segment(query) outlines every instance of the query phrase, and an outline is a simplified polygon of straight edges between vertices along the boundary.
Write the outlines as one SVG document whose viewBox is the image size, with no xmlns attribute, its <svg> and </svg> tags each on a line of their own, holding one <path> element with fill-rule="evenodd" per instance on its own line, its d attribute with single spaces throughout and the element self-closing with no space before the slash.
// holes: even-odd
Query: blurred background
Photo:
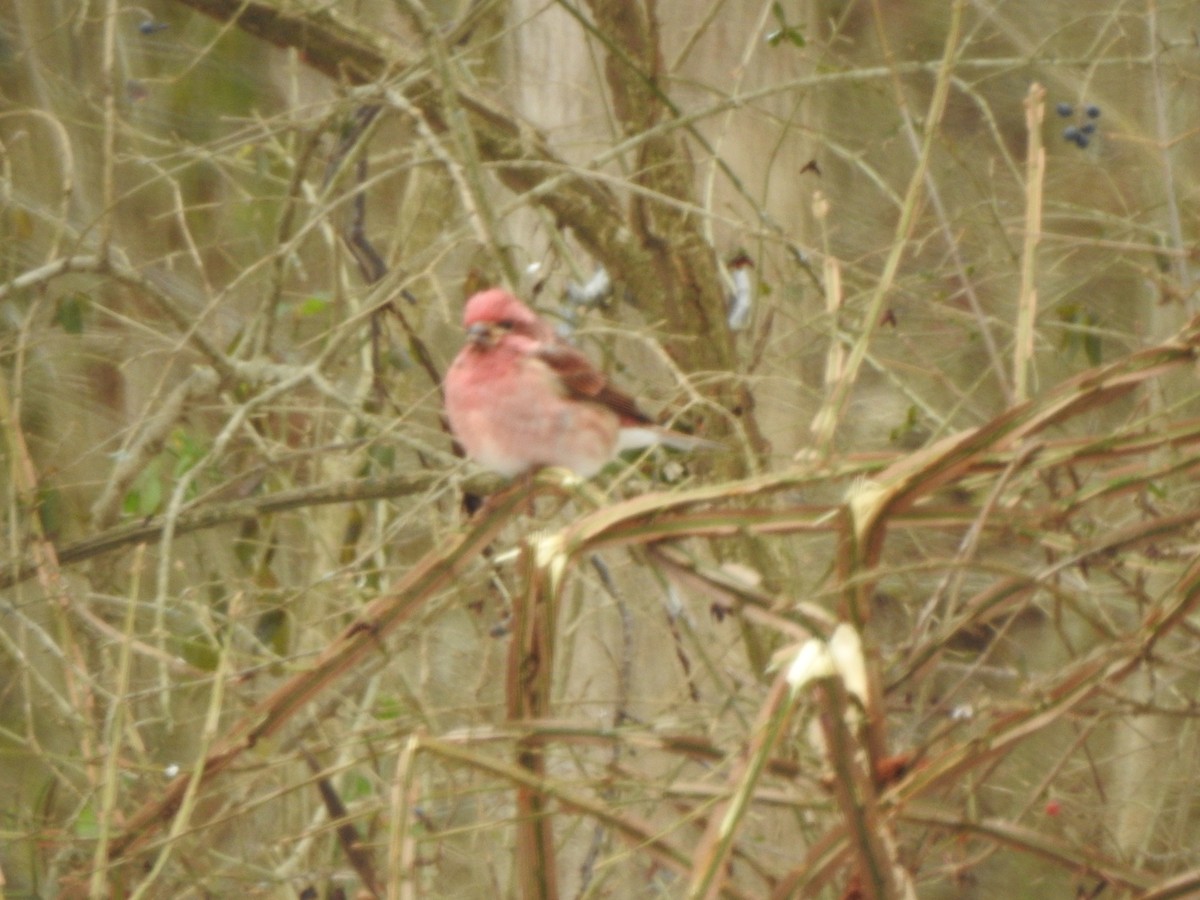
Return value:
<svg viewBox="0 0 1200 900">
<path fill-rule="evenodd" d="M 1195 587 L 1197 392 L 1191 349 L 1200 179 L 1200 9 L 1188 2 L 681 2 L 420 2 L 12 0 L 0 7 L 0 380 L 4 561 L 0 576 L 0 882 L 7 896 L 700 896 L 698 871 L 711 861 L 723 896 L 1112 897 L 1186 884 L 1197 863 Z M 307 703 L 167 816 L 137 818 L 276 692 L 342 639 L 358 615 L 466 532 L 479 497 L 501 487 L 456 456 L 440 415 L 439 379 L 462 341 L 459 316 L 467 295 L 493 283 L 516 290 L 649 407 L 726 445 L 717 455 L 623 459 L 598 479 L 599 507 L 630 497 L 693 498 L 677 544 L 706 575 L 689 579 L 644 552 L 634 526 L 571 557 L 551 632 L 555 661 L 536 717 L 513 707 L 511 607 L 532 583 L 522 547 L 594 518 L 594 499 L 529 502 L 340 677 L 316 681 Z M 827 747 L 814 726 L 825 708 L 807 692 L 784 705 L 771 691 L 799 642 L 842 619 L 861 627 L 875 684 L 860 750 L 892 875 L 866 886 Z M 521 878 L 534 861 L 521 837 L 517 749 L 535 737 L 552 797 L 553 873 L 537 888 Z M 879 512 L 887 544 L 857 553 L 842 513 L 906 459 L 921 502 Z M 752 797 L 725 857 L 707 834 L 737 784 Z M 924 454 L 973 428 L 985 435 L 945 471 Z M 737 767 L 757 751 L 763 720 L 777 726 L 757 783 Z M 1120 365 L 1132 390 L 1087 392 Z M 994 423 L 1039 421 L 1014 443 Z M 902 774 L 879 773 L 881 739 Z M 726 607 L 758 597 L 759 619 Z M 124 852 L 131 820 L 146 838 Z"/>
</svg>

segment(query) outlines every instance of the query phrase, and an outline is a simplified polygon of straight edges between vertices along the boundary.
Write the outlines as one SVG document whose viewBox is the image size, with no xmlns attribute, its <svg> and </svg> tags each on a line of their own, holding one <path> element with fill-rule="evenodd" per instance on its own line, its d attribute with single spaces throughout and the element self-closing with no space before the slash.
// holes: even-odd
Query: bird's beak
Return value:
<svg viewBox="0 0 1200 900">
<path fill-rule="evenodd" d="M 494 342 L 494 333 L 492 327 L 486 323 L 480 322 L 474 324 L 467 329 L 467 338 L 469 342 L 481 348 L 489 348 Z"/>
</svg>

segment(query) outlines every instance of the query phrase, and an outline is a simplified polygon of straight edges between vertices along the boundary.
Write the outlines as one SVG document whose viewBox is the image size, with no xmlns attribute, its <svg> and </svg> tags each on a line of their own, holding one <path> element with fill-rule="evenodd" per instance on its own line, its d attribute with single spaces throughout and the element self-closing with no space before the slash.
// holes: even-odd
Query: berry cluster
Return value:
<svg viewBox="0 0 1200 900">
<path fill-rule="evenodd" d="M 1084 121 L 1079 124 L 1071 124 L 1062 131 L 1064 140 L 1074 143 L 1081 148 L 1086 148 L 1096 130 L 1096 119 L 1100 117 L 1101 111 L 1097 105 L 1089 104 L 1083 108 Z M 1059 102 L 1056 107 L 1058 115 L 1063 118 L 1069 118 L 1075 115 L 1075 107 L 1067 102 Z"/>
</svg>

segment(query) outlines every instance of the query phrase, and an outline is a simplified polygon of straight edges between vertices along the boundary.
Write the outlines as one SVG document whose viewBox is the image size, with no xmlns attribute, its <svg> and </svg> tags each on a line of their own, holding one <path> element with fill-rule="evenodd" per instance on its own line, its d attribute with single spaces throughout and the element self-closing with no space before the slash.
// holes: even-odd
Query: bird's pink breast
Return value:
<svg viewBox="0 0 1200 900">
<path fill-rule="evenodd" d="M 616 414 L 602 405 L 563 395 L 555 375 L 543 363 L 508 344 L 485 350 L 469 347 L 461 351 L 445 378 L 446 410 L 451 428 L 469 457 L 484 467 L 510 478 L 539 466 L 564 466 L 584 478 L 595 474 L 614 456 L 620 423 Z"/>
</svg>

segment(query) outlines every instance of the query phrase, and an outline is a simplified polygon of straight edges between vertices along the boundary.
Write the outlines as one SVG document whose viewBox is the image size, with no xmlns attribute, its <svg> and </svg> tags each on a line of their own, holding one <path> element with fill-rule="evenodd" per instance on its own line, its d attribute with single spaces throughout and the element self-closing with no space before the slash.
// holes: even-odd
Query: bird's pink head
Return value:
<svg viewBox="0 0 1200 900">
<path fill-rule="evenodd" d="M 464 323 L 469 341 L 477 348 L 487 350 L 497 345 L 509 335 L 513 336 L 506 341 L 510 347 L 515 347 L 514 340 L 523 339 L 538 341 L 551 339 L 554 333 L 532 310 L 510 293 L 500 288 L 494 288 L 474 294 L 468 301 L 464 310 Z"/>
<path fill-rule="evenodd" d="M 477 325 L 494 325 L 502 323 L 511 323 L 510 327 L 519 325 L 532 326 L 538 322 L 536 314 L 523 303 L 510 293 L 500 288 L 493 288 L 474 294 L 465 305 L 463 323 L 468 330 Z"/>
</svg>

